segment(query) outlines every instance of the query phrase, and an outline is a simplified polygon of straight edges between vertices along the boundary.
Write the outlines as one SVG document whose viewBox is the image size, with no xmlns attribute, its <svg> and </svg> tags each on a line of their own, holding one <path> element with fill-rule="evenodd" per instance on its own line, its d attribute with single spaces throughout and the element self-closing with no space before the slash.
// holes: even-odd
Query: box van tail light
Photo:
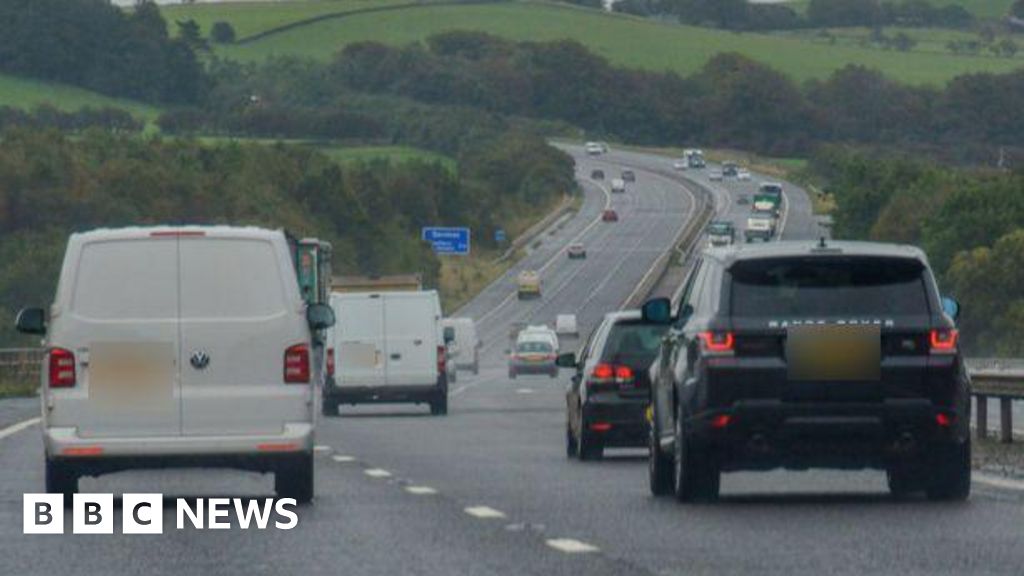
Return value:
<svg viewBox="0 0 1024 576">
<path fill-rule="evenodd" d="M 327 376 L 332 377 L 335 375 L 336 365 L 335 355 L 334 352 L 334 348 L 327 348 L 326 353 L 326 366 Z"/>
<path fill-rule="evenodd" d="M 287 383 L 296 383 L 305 384 L 310 382 L 311 375 L 309 346 L 306 344 L 297 344 L 286 349 L 284 357 L 284 381 Z"/>
<path fill-rule="evenodd" d="M 710 355 L 733 355 L 735 347 L 735 338 L 733 332 L 714 332 L 709 331 L 705 332 L 700 332 L 698 335 L 704 352 Z"/>
<path fill-rule="evenodd" d="M 439 374 L 446 374 L 446 350 L 444 346 L 437 346 L 437 370 Z"/>
<path fill-rule="evenodd" d="M 49 384 L 50 388 L 64 388 L 73 387 L 76 383 L 75 360 L 74 354 L 69 350 L 61 348 L 52 348 L 49 353 Z"/>
<path fill-rule="evenodd" d="M 932 354 L 955 354 L 957 351 L 958 333 L 958 329 L 936 329 L 930 331 L 930 350 Z"/>
</svg>

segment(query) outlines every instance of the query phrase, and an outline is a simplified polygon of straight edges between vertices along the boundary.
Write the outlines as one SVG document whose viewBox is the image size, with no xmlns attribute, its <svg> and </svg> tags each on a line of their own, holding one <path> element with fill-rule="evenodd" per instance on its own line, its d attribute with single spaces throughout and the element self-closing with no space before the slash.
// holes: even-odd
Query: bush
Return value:
<svg viewBox="0 0 1024 576">
<path fill-rule="evenodd" d="M 230 23 L 223 21 L 218 21 L 213 23 L 210 32 L 210 37 L 213 42 L 220 44 L 229 44 L 234 42 L 236 38 L 236 34 L 235 30 Z"/>
</svg>

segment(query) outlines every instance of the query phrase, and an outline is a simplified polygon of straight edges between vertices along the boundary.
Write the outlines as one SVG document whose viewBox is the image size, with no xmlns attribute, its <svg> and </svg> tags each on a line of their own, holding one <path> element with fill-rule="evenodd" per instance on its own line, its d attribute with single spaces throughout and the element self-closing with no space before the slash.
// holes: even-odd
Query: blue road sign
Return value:
<svg viewBox="0 0 1024 576">
<path fill-rule="evenodd" d="M 494 233 L 494 238 L 496 243 L 502 243 L 506 241 L 506 233 L 504 229 L 496 229 Z"/>
<path fill-rule="evenodd" d="M 422 239 L 432 244 L 435 253 L 439 254 L 468 255 L 470 251 L 470 238 L 471 234 L 469 228 L 433 227 L 426 227 L 422 229 Z"/>
</svg>

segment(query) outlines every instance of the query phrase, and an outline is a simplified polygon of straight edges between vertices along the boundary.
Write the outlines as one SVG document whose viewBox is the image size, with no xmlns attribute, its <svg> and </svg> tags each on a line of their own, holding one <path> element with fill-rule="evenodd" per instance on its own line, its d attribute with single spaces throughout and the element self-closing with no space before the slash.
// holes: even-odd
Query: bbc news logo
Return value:
<svg viewBox="0 0 1024 576">
<path fill-rule="evenodd" d="M 194 529 L 225 530 L 235 528 L 230 520 L 233 514 L 239 528 L 291 530 L 298 525 L 298 517 L 294 509 L 297 504 L 296 499 L 204 498 L 191 499 L 177 498 L 175 504 L 175 528 L 180 531 L 189 527 Z M 121 534 L 163 534 L 164 499 L 162 493 L 125 494 L 121 498 Z M 113 494 L 74 494 L 71 508 L 72 534 L 113 534 L 116 511 Z M 63 534 L 65 530 L 65 503 L 63 494 L 23 494 L 23 534 Z"/>
</svg>

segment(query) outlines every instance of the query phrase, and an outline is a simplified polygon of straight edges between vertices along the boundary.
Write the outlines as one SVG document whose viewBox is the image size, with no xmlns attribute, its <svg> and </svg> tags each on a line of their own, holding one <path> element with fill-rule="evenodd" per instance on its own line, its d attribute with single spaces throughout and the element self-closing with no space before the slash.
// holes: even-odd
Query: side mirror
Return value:
<svg viewBox="0 0 1024 576">
<path fill-rule="evenodd" d="M 336 319 L 333 309 L 329 305 L 321 303 L 308 305 L 306 313 L 307 321 L 311 330 L 317 331 L 326 329 L 335 325 Z"/>
<path fill-rule="evenodd" d="M 16 320 L 16 328 L 20 333 L 41 335 L 46 333 L 46 317 L 44 309 L 40 308 L 26 308 L 19 311 Z"/>
<path fill-rule="evenodd" d="M 564 353 L 557 356 L 556 361 L 556 366 L 564 368 L 575 368 L 577 364 L 575 353 Z"/>
<path fill-rule="evenodd" d="M 445 327 L 443 330 L 443 338 L 445 343 L 452 343 L 455 339 L 455 331 L 453 327 Z"/>
<path fill-rule="evenodd" d="M 647 301 L 641 308 L 643 322 L 662 325 L 670 323 L 672 319 L 671 310 L 671 301 L 667 298 L 656 298 Z"/>
<path fill-rule="evenodd" d="M 958 320 L 960 312 L 960 303 L 955 299 L 945 295 L 941 300 L 943 311 L 954 320 L 954 322 Z"/>
</svg>

